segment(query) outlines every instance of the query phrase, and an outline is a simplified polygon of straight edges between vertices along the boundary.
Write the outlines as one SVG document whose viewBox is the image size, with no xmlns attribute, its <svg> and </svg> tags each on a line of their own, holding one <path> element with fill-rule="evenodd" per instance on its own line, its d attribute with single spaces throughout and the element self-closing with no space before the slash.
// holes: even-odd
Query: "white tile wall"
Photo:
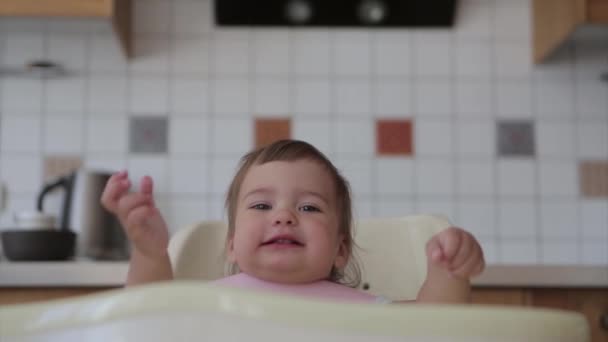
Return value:
<svg viewBox="0 0 608 342">
<path fill-rule="evenodd" d="M 570 265 L 579 263 L 579 257 L 580 253 L 579 249 L 579 245 L 570 243 L 566 241 L 562 242 L 543 241 L 541 248 L 541 254 L 540 261 L 544 264 Z"/>
<path fill-rule="evenodd" d="M 330 113 L 332 93 L 330 81 L 326 79 L 304 79 L 295 81 L 293 93 L 293 113 L 297 116 L 321 115 L 326 116 Z"/>
<path fill-rule="evenodd" d="M 415 126 L 416 133 L 414 137 L 414 143 L 417 155 L 421 157 L 431 156 L 434 157 L 448 157 L 452 154 L 453 148 L 452 126 L 449 121 L 441 120 L 430 120 L 425 118 L 421 118 L 415 121 Z"/>
<path fill-rule="evenodd" d="M 454 124 L 453 133 L 455 136 L 455 144 L 454 151 L 458 157 L 491 159 L 496 153 L 496 149 L 495 122 L 485 119 L 480 119 L 473 121 L 466 121 L 462 120 Z"/>
<path fill-rule="evenodd" d="M 599 80 L 598 73 L 608 71 L 608 30 L 600 27 L 583 28 L 542 65 L 531 64 L 530 0 L 461 0 L 455 26 L 449 29 L 358 30 L 344 29 L 258 29 L 214 27 L 212 0 L 136 0 L 135 5 L 135 59 L 125 60 L 109 24 L 102 20 L 0 18 L 0 67 L 15 69 L 34 59 L 47 58 L 63 63 L 70 74 L 67 78 L 43 81 L 33 78 L 0 76 L 0 179 L 10 185 L 9 211 L 31 207 L 41 184 L 43 157 L 50 154 L 81 155 L 86 166 L 114 170 L 127 168 L 135 179 L 149 173 L 154 177 L 160 204 L 173 231 L 197 219 L 223 219 L 223 197 L 240 156 L 251 148 L 254 140 L 254 117 L 290 117 L 293 137 L 310 141 L 334 160 L 352 182 L 357 216 L 398 216 L 419 212 L 441 213 L 478 235 L 490 263 L 557 263 L 608 264 L 608 198 L 582 199 L 579 188 L 578 163 L 585 160 L 608 160 L 608 87 Z M 128 121 L 132 116 L 161 116 L 169 118 L 169 151 L 162 155 L 140 155 L 128 153 Z M 496 119 L 531 119 L 535 127 L 536 155 L 530 158 L 505 158 L 496 156 Z M 406 118 L 414 120 L 414 155 L 406 157 L 375 157 L 375 120 L 379 118 Z M 1 227 L 12 224 L 5 213 L 0 219 Z"/>
<path fill-rule="evenodd" d="M 496 181 L 495 174 L 495 168 L 494 164 L 488 161 L 459 161 L 456 165 L 455 171 L 457 176 L 456 190 L 459 195 L 482 196 L 491 196 L 495 194 L 495 185 Z"/>
<path fill-rule="evenodd" d="M 293 32 L 293 38 L 292 45 L 294 62 L 293 69 L 294 73 L 299 76 L 310 75 L 316 75 L 326 77 L 330 71 L 330 58 L 332 54 L 330 52 L 330 37 L 329 32 L 321 30 L 306 30 Z"/>
<path fill-rule="evenodd" d="M 456 204 L 456 215 L 454 219 L 458 224 L 459 226 L 464 227 L 477 237 L 483 237 L 489 239 L 495 239 L 497 235 L 496 231 L 488 228 L 489 227 L 495 227 L 496 217 L 496 208 L 494 203 L 488 198 L 460 198 Z"/>
<path fill-rule="evenodd" d="M 459 117 L 491 117 L 494 110 L 494 84 L 487 80 L 457 80 L 453 90 L 454 102 L 454 108 Z"/>
<path fill-rule="evenodd" d="M 421 79 L 414 85 L 415 99 L 414 113 L 419 116 L 440 116 L 444 117 L 453 114 L 453 93 L 450 84 L 447 80 L 435 81 Z"/>
<path fill-rule="evenodd" d="M 210 154 L 211 130 L 209 120 L 199 117 L 181 118 L 173 118 L 169 126 L 169 152 L 171 156 L 195 156 L 202 157 Z"/>
<path fill-rule="evenodd" d="M 198 158 L 196 159 L 171 159 L 169 162 L 169 191 L 174 194 L 201 195 L 208 193 L 209 188 L 208 184 L 209 164 L 202 158 Z"/>
<path fill-rule="evenodd" d="M 555 238 L 568 240 L 570 241 L 580 235 L 580 228 L 578 224 L 578 209 L 574 200 L 547 200 L 540 204 L 540 215 L 541 237 L 548 240 Z"/>
<path fill-rule="evenodd" d="M 173 73 L 184 77 L 200 75 L 208 75 L 210 68 L 210 50 L 212 50 L 212 45 L 210 40 L 208 37 L 204 36 L 197 38 L 193 38 L 189 36 L 182 37 L 180 36 L 175 36 L 171 41 L 171 51 L 170 68 Z"/>
<path fill-rule="evenodd" d="M 171 97 L 170 104 L 170 110 L 172 114 L 180 115 L 183 114 L 190 114 L 195 115 L 209 112 L 209 80 L 205 79 L 173 79 L 170 88 Z"/>
<path fill-rule="evenodd" d="M 411 63 L 412 65 L 412 53 L 410 45 L 411 35 L 408 31 L 389 31 L 376 34 L 372 42 L 373 49 L 372 54 L 373 71 L 379 76 L 383 77 L 406 76 L 412 74 Z"/>
<path fill-rule="evenodd" d="M 385 80 L 387 81 L 377 81 L 373 90 L 371 101 L 373 105 L 373 112 L 376 116 L 385 117 L 396 117 L 411 116 L 413 104 L 411 94 L 411 86 L 410 82 L 401 80 L 397 81 Z"/>
<path fill-rule="evenodd" d="M 580 205 L 580 216 L 582 220 L 582 236 L 586 239 L 596 239 L 600 241 L 608 239 L 608 201 L 596 200 L 584 200 Z"/>
<path fill-rule="evenodd" d="M 285 116 L 289 113 L 290 103 L 290 85 L 287 79 L 274 79 L 258 78 L 255 82 L 252 91 L 254 95 L 253 104 L 253 111 L 255 115 L 268 117 L 273 116 Z"/>
<path fill-rule="evenodd" d="M 373 193 L 372 170 L 372 165 L 368 160 L 361 158 L 354 159 L 348 158 L 334 158 L 334 162 L 339 171 L 341 172 L 344 177 L 349 180 L 352 192 L 357 196 L 364 197 L 369 196 Z"/>
<path fill-rule="evenodd" d="M 371 108 L 371 87 L 369 81 L 345 80 L 338 80 L 335 84 L 335 113 L 341 116 L 371 116 L 372 113 Z"/>
<path fill-rule="evenodd" d="M 361 119 L 356 121 L 350 121 L 344 120 L 334 122 L 332 127 L 334 148 L 333 151 L 337 154 L 342 154 L 352 156 L 368 157 L 373 155 L 375 150 L 375 127 L 373 124 L 373 120 L 365 120 Z"/>
<path fill-rule="evenodd" d="M 415 166 L 415 184 L 416 194 L 423 196 L 451 196 L 454 192 L 453 170 L 454 164 L 448 160 L 439 158 L 435 159 L 424 159 L 416 161 Z"/>
<path fill-rule="evenodd" d="M 125 117 L 115 117 L 102 115 L 90 116 L 87 122 L 85 141 L 86 147 L 86 153 L 115 153 L 121 155 L 125 155 L 128 151 L 128 130 L 129 126 L 128 121 Z"/>
<path fill-rule="evenodd" d="M 168 78 L 155 77 L 133 78 L 130 81 L 130 87 L 129 91 L 130 97 L 129 111 L 140 114 L 144 114 L 152 113 L 156 115 L 159 113 L 167 113 L 169 109 L 169 98 L 168 94 L 169 90 L 169 82 Z"/>
<path fill-rule="evenodd" d="M 537 193 L 536 176 L 536 169 L 533 161 L 523 159 L 521 160 L 499 160 L 497 164 L 497 172 L 498 194 L 506 196 L 533 196 Z"/>
<path fill-rule="evenodd" d="M 212 101 L 212 113 L 217 114 L 231 114 L 242 115 L 248 113 L 251 101 L 249 85 L 241 79 L 228 79 L 224 78 L 214 80 L 211 103 Z"/>
<path fill-rule="evenodd" d="M 20 79 L 7 77 L 2 79 L 2 100 L 1 104 L 3 113 L 17 112 L 22 113 L 40 113 L 42 109 L 43 87 L 42 83 L 38 81 L 27 79 Z"/>
<path fill-rule="evenodd" d="M 370 44 L 371 36 L 369 32 L 363 31 L 350 32 L 339 32 L 332 34 L 333 44 L 333 59 L 332 63 L 333 67 L 333 72 L 338 76 L 368 76 L 371 70 L 370 55 Z"/>
<path fill-rule="evenodd" d="M 565 120 L 561 120 L 556 122 L 550 122 L 540 121 L 536 123 L 536 131 L 537 153 L 541 158 L 559 158 L 563 159 L 568 158 L 573 158 L 575 155 L 576 144 L 575 137 L 575 130 L 571 122 Z"/>
<path fill-rule="evenodd" d="M 600 240 L 594 240 L 592 241 L 583 241 L 581 249 L 582 249 L 582 263 L 592 265 L 606 265 L 608 262 L 608 247 L 604 241 Z"/>
<path fill-rule="evenodd" d="M 501 263 L 510 264 L 519 264 L 523 265 L 528 264 L 536 264 L 540 262 L 539 257 L 540 251 L 537 245 L 534 241 L 525 241 L 527 240 L 514 241 L 506 240 L 501 242 L 499 249 L 499 259 Z"/>
<path fill-rule="evenodd" d="M 546 198 L 555 197 L 563 197 L 576 198 L 578 195 L 579 180 L 577 167 L 573 162 L 547 161 L 539 162 L 538 169 L 539 191 L 541 196 Z"/>
<path fill-rule="evenodd" d="M 48 83 L 45 89 L 46 93 L 46 101 L 45 105 L 47 113 L 68 113 L 81 116 L 83 115 L 86 90 L 86 80 L 82 78 L 74 78 L 70 79 L 63 79 Z"/>
<path fill-rule="evenodd" d="M 47 154 L 72 155 L 81 155 L 84 151 L 84 121 L 82 117 L 76 116 L 60 116 L 55 117 L 49 117 L 45 119 L 45 124 L 42 135 L 43 137 L 43 149 Z"/>
<path fill-rule="evenodd" d="M 538 216 L 536 203 L 532 200 L 509 200 L 505 199 L 500 201 L 498 204 L 498 228 L 499 236 L 503 238 L 524 238 L 533 239 L 537 236 L 538 226 Z"/>
<path fill-rule="evenodd" d="M 379 158 L 375 163 L 376 169 L 374 170 L 375 180 L 375 188 L 379 196 L 388 195 L 412 195 L 415 193 L 414 188 L 414 164 L 412 160 L 399 158 L 388 158 Z"/>
<path fill-rule="evenodd" d="M 127 78 L 123 76 L 111 77 L 105 77 L 101 75 L 96 75 L 91 77 L 88 81 L 86 97 L 87 97 L 87 102 L 86 111 L 93 112 L 103 113 L 103 115 L 125 115 L 127 108 L 129 91 L 128 93 L 128 82 Z"/>
<path fill-rule="evenodd" d="M 30 152 L 35 153 L 40 151 L 41 147 L 41 118 L 38 116 L 25 116 L 21 115 L 13 116 L 6 115 L 3 119 L 2 124 L 0 127 L 0 149 L 4 152 Z"/>
<path fill-rule="evenodd" d="M 304 140 L 309 142 L 312 144 L 324 154 L 329 155 L 332 151 L 332 141 L 331 143 L 332 132 L 329 120 L 327 118 L 319 119 L 312 119 L 296 117 L 292 121 L 292 136 L 296 139 Z"/>
</svg>

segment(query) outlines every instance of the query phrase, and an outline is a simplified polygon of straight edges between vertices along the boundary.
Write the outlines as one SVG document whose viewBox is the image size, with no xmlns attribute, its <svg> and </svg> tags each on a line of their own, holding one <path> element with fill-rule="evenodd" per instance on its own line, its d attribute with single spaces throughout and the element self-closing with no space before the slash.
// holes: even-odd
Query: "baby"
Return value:
<svg viewBox="0 0 608 342">
<path fill-rule="evenodd" d="M 357 266 L 353 261 L 354 243 L 352 233 L 352 215 L 349 185 L 332 163 L 318 150 L 307 142 L 292 140 L 281 140 L 245 155 L 229 188 L 226 200 L 228 216 L 228 230 L 225 247 L 227 260 L 231 266 L 231 276 L 215 281 L 217 284 L 250 288 L 262 288 L 280 292 L 355 300 L 374 301 L 375 297 L 353 288 L 360 282 Z M 132 285 L 174 279 L 167 249 L 169 238 L 168 228 L 154 201 L 152 179 L 148 176 L 141 178 L 139 192 L 128 192 L 132 184 L 125 170 L 111 176 L 100 200 L 106 209 L 118 216 L 132 245 L 131 257 L 127 285 Z M 426 245 L 427 263 L 427 277 L 416 298 L 417 302 L 461 303 L 469 301 L 470 278 L 482 272 L 485 264 L 481 247 L 470 233 L 454 226 L 435 235 Z M 355 272 L 349 279 L 345 274 L 347 263 Z"/>
</svg>

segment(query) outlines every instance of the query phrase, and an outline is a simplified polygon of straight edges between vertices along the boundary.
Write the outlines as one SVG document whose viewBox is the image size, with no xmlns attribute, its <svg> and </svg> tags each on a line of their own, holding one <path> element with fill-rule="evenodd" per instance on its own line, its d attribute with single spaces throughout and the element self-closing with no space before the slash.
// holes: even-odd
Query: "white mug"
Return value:
<svg viewBox="0 0 608 342">
<path fill-rule="evenodd" d="M 56 216 L 36 211 L 22 211 L 15 214 L 14 217 L 17 227 L 24 229 L 56 229 Z"/>
</svg>

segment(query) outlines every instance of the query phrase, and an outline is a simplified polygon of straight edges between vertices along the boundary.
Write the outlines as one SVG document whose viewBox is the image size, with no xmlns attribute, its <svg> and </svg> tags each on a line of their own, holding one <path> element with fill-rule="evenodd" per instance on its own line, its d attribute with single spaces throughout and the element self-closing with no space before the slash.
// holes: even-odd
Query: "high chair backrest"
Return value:
<svg viewBox="0 0 608 342">
<path fill-rule="evenodd" d="M 355 223 L 355 241 L 359 248 L 354 248 L 361 270 L 362 280 L 359 287 L 376 295 L 380 295 L 392 299 L 414 299 L 426 275 L 426 261 L 425 246 L 430 237 L 449 226 L 449 222 L 442 217 L 429 215 L 415 215 L 396 218 L 378 218 L 361 220 Z M 169 251 L 175 279 L 189 279 L 212 280 L 220 278 L 225 275 L 224 249 L 227 227 L 225 223 L 217 221 L 205 221 L 190 226 L 176 232 L 170 240 Z"/>
</svg>

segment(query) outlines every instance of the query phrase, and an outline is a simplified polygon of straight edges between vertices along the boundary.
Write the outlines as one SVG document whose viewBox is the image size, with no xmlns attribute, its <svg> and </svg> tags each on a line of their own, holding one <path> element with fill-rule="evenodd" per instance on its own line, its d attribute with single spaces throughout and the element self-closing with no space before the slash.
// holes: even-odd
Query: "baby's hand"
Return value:
<svg viewBox="0 0 608 342">
<path fill-rule="evenodd" d="M 107 183 L 101 198 L 101 203 L 107 210 L 116 215 L 124 228 L 127 236 L 137 250 L 144 255 L 153 258 L 165 255 L 168 244 L 169 237 L 167 228 L 164 220 L 160 212 L 155 206 L 153 194 L 153 181 L 149 176 L 145 176 L 141 180 L 139 192 L 128 192 L 131 184 L 126 171 L 122 171 L 111 176 Z"/>
<path fill-rule="evenodd" d="M 426 252 L 429 264 L 435 265 L 447 270 L 450 274 L 458 277 L 467 279 L 475 276 L 481 273 L 485 266 L 484 256 L 481 247 L 474 237 L 469 233 L 462 229 L 454 227 L 451 227 L 440 232 L 431 238 L 426 246 Z"/>
</svg>

